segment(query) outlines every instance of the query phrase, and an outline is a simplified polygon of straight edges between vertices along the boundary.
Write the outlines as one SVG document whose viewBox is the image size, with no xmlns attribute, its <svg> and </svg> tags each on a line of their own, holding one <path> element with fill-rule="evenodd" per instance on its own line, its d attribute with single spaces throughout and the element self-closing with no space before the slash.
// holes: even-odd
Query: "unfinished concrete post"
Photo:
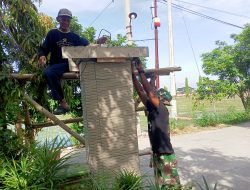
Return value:
<svg viewBox="0 0 250 190">
<path fill-rule="evenodd" d="M 131 75 L 131 64 L 130 59 L 133 57 L 148 56 L 148 48 L 138 48 L 116 47 L 109 48 L 101 47 L 67 47 L 63 49 L 63 57 L 75 60 L 81 60 L 80 67 L 80 75 L 82 99 L 84 125 L 86 128 L 86 142 L 87 158 L 90 169 L 92 173 L 96 174 L 104 172 L 117 172 L 122 169 L 133 171 L 138 174 L 140 173 L 136 121 L 136 116 L 133 98 L 133 87 Z"/>
</svg>

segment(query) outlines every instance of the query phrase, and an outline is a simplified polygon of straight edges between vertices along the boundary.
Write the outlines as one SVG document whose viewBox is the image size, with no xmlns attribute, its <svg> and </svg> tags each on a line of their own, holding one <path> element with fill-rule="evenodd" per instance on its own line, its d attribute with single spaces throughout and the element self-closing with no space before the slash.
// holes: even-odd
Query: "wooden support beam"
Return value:
<svg viewBox="0 0 250 190">
<path fill-rule="evenodd" d="M 13 73 L 12 72 L 11 77 L 16 79 L 19 80 L 31 80 L 36 76 L 33 74 L 23 74 Z M 79 75 L 80 76 L 78 72 L 67 72 L 69 73 L 64 73 L 62 78 L 66 80 L 72 79 L 70 80 L 79 79 Z"/>
<path fill-rule="evenodd" d="M 32 98 L 25 94 L 23 94 L 24 98 L 40 112 L 42 113 L 49 118 L 54 122 L 61 127 L 70 134 L 77 139 L 77 140 L 83 144 L 85 144 L 85 141 L 83 137 L 82 137 L 78 134 L 72 130 L 64 123 L 60 120 L 53 114 L 51 113 L 47 110 L 32 99 Z"/>
<path fill-rule="evenodd" d="M 23 111 L 25 114 L 24 122 L 25 126 L 25 133 L 27 137 L 26 140 L 29 140 L 25 142 L 29 144 L 35 141 L 35 133 L 33 129 L 32 130 L 30 115 L 27 102 L 25 101 L 23 101 Z"/>
<path fill-rule="evenodd" d="M 45 127 L 49 127 L 57 125 L 55 122 L 51 121 L 51 122 L 40 123 L 32 124 L 32 128 L 35 129 L 43 128 Z M 73 123 L 75 123 L 83 121 L 83 118 L 82 117 L 78 117 L 78 118 L 67 119 L 65 120 L 61 120 L 64 124 Z"/>
<path fill-rule="evenodd" d="M 146 76 L 149 77 L 152 75 L 168 75 L 171 73 L 169 72 L 181 71 L 181 67 L 165 67 L 167 68 L 153 69 L 146 69 L 145 72 Z M 32 80 L 35 75 L 33 74 L 23 74 L 13 73 L 12 72 L 11 77 L 16 79 L 19 80 Z M 80 74 L 77 72 L 67 72 L 69 73 L 64 73 L 62 79 L 69 80 L 79 79 Z M 137 74 L 139 74 L 136 71 L 134 72 Z"/>
<path fill-rule="evenodd" d="M 167 68 L 152 69 L 147 69 L 146 68 L 145 73 L 147 77 L 151 77 L 151 75 L 156 75 L 160 76 L 165 75 L 170 75 L 171 72 L 180 71 L 181 71 L 181 67 L 165 67 Z M 136 74 L 138 74 L 137 72 Z"/>
</svg>

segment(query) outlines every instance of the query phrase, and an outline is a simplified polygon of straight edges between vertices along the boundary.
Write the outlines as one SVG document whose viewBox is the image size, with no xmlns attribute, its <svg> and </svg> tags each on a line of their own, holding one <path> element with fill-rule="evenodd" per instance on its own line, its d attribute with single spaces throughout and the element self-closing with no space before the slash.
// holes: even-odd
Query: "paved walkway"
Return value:
<svg viewBox="0 0 250 190">
<path fill-rule="evenodd" d="M 179 173 L 183 185 L 190 181 L 194 180 L 202 185 L 205 185 L 202 181 L 202 176 L 204 176 L 211 187 L 217 182 L 218 184 L 217 189 L 222 190 L 227 189 L 242 190 L 246 190 L 250 189 L 250 122 L 239 125 L 220 129 L 198 132 L 190 134 L 180 135 L 172 137 L 172 141 L 179 164 Z M 153 180 L 153 170 L 148 167 L 150 156 L 140 156 L 140 163 L 142 175 Z M 138 141 L 140 152 L 150 148 L 148 137 L 146 133 L 142 133 L 139 137 Z M 80 163 L 84 163 L 84 157 L 85 151 L 82 149 L 75 152 L 72 162 Z"/>
</svg>

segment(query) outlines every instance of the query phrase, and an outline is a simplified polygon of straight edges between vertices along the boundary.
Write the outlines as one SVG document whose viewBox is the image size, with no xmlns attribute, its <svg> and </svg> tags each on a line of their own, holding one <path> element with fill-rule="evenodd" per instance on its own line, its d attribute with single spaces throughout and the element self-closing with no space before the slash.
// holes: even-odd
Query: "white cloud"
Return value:
<svg viewBox="0 0 250 190">
<path fill-rule="evenodd" d="M 61 8 L 67 8 L 72 11 L 74 15 L 76 15 L 83 12 L 99 12 L 105 8 L 110 2 L 111 4 L 111 0 L 91 0 L 87 1 L 79 0 L 43 0 L 41 5 L 37 7 L 39 8 L 38 9 L 47 14 L 53 14 L 53 15 L 57 14 L 58 10 Z"/>
<path fill-rule="evenodd" d="M 210 51 L 215 47 L 214 42 L 217 40 L 230 41 L 229 34 L 242 32 L 240 29 L 202 18 L 188 13 L 184 13 L 184 17 L 189 30 L 189 33 L 195 53 L 197 57 L 199 68 L 201 65 L 199 54 Z M 197 70 L 195 64 L 187 37 L 187 33 L 179 10 L 173 8 L 173 14 L 174 40 L 175 46 L 174 48 L 176 65 L 183 67 L 181 72 L 176 73 L 176 77 L 177 87 L 183 86 L 183 81 L 185 81 L 185 76 L 189 78 L 191 83 L 194 85 L 197 80 L 198 75 L 197 72 L 192 72 Z M 87 1 L 79 0 L 43 0 L 42 5 L 38 9 L 48 15 L 55 17 L 60 8 L 67 8 L 71 10 L 73 14 L 78 17 L 80 23 L 85 27 L 90 25 L 96 17 L 112 0 L 91 0 Z M 115 0 L 102 15 L 95 21 L 93 25 L 97 30 L 97 36 L 102 28 L 110 31 L 112 35 L 112 39 L 116 39 L 116 34 L 125 34 L 126 31 L 125 26 L 124 0 Z M 130 10 L 137 13 L 138 17 L 132 22 L 133 30 L 133 39 L 136 40 L 150 39 L 154 38 L 154 32 L 151 27 L 152 23 L 150 9 L 152 0 L 130 0 L 131 7 Z M 244 15 L 248 16 L 250 12 L 250 0 L 181 0 L 188 2 L 204 6 Z M 158 5 L 158 15 L 161 20 L 161 26 L 159 29 L 159 59 L 161 67 L 168 64 L 167 15 L 167 6 L 159 2 Z M 181 5 L 201 13 L 242 26 L 244 24 L 250 21 L 250 19 L 238 17 L 231 15 L 183 3 L 176 0 L 173 0 L 174 3 Z M 149 47 L 150 55 L 148 63 L 148 68 L 154 68 L 154 41 L 138 41 L 139 45 Z M 166 85 L 169 78 L 165 77 L 167 80 L 163 79 L 160 85 Z"/>
</svg>

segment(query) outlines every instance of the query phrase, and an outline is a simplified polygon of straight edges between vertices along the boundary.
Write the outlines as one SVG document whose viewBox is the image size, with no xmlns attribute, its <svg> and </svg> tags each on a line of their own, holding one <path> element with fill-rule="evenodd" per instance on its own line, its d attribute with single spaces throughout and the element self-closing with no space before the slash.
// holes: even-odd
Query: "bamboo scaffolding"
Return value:
<svg viewBox="0 0 250 190">
<path fill-rule="evenodd" d="M 147 77 L 151 75 L 157 75 L 161 76 L 164 75 L 168 75 L 172 72 L 179 71 L 181 71 L 181 67 L 165 67 L 167 68 L 151 69 L 147 69 L 146 68 L 145 73 Z M 23 74 L 13 73 L 12 72 L 11 77 L 16 79 L 19 80 L 31 80 L 36 76 L 33 74 Z M 69 73 L 64 73 L 62 79 L 69 80 L 79 79 L 79 73 L 77 72 L 67 72 Z M 137 71 L 134 73 L 138 74 Z"/>
<path fill-rule="evenodd" d="M 55 122 L 51 121 L 51 122 L 40 123 L 32 124 L 32 128 L 35 129 L 43 128 L 45 127 L 49 127 L 57 125 Z M 78 118 L 67 119 L 65 120 L 61 120 L 64 124 L 73 123 L 75 123 L 83 121 L 83 118 L 82 117 L 78 117 Z"/>
<path fill-rule="evenodd" d="M 28 101 L 27 102 L 34 106 L 37 110 L 45 115 L 58 125 L 74 137 L 80 142 L 83 144 L 85 144 L 85 141 L 83 137 L 82 137 L 78 134 L 72 130 L 64 123 L 60 120 L 54 115 L 47 110 L 43 107 L 40 105 L 30 97 L 28 95 L 24 94 L 23 93 L 24 98 Z"/>
</svg>

